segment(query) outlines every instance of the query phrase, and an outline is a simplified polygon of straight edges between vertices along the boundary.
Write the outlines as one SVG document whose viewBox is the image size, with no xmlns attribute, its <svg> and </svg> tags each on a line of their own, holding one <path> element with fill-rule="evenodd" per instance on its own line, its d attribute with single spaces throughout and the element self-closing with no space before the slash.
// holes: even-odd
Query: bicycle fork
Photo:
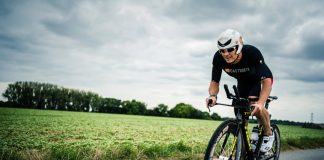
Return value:
<svg viewBox="0 0 324 160">
<path fill-rule="evenodd" d="M 253 160 L 253 153 L 250 141 L 250 139 L 248 131 L 248 119 L 250 115 L 250 112 L 244 112 L 244 117 L 242 117 L 242 121 L 240 125 L 242 132 L 243 142 L 245 147 L 244 152 L 248 155 L 244 155 L 248 157 L 245 159 L 252 160 Z"/>
</svg>

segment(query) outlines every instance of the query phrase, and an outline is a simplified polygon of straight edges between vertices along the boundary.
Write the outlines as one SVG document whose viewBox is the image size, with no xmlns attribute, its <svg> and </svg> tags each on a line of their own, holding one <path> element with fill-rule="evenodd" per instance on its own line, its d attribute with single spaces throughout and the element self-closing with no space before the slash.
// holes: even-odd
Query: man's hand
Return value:
<svg viewBox="0 0 324 160">
<path fill-rule="evenodd" d="M 255 114 L 260 114 L 258 113 L 262 112 L 263 109 L 265 109 L 264 104 L 259 102 L 255 102 L 250 105 L 255 107 L 251 113 L 252 116 L 255 116 Z"/>
<path fill-rule="evenodd" d="M 207 98 L 206 99 L 206 106 L 208 107 L 212 107 L 216 105 L 217 97 L 215 96 L 211 96 Z"/>
</svg>

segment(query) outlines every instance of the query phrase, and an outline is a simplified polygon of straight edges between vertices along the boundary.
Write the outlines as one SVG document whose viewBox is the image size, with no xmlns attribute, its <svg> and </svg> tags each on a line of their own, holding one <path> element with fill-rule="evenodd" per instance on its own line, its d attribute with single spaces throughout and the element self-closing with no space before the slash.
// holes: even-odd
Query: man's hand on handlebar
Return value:
<svg viewBox="0 0 324 160">
<path fill-rule="evenodd" d="M 213 95 L 211 97 L 210 95 L 207 99 L 206 97 L 206 106 L 208 107 L 212 107 L 216 105 L 217 97 Z"/>
<path fill-rule="evenodd" d="M 257 114 L 260 114 L 260 112 L 263 112 L 264 108 L 265 110 L 264 104 L 257 102 L 253 102 L 249 105 L 253 106 L 253 111 L 252 109 L 251 115 L 254 116 Z"/>
</svg>

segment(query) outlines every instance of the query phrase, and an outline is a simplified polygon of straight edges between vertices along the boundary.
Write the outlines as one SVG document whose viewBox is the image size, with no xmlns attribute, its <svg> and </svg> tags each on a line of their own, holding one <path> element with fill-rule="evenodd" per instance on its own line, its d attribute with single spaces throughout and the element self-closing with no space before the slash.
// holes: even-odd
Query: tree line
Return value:
<svg viewBox="0 0 324 160">
<path fill-rule="evenodd" d="M 141 115 L 146 115 L 168 117 L 203 119 L 207 119 L 220 120 L 221 118 L 216 112 L 211 115 L 207 112 L 203 112 L 193 107 L 191 104 L 179 103 L 174 107 L 170 109 L 166 104 L 160 104 L 152 109 L 148 109 L 146 104 L 142 102 L 134 100 L 129 100 L 123 101 L 119 99 L 103 97 L 93 92 L 67 88 L 48 83 L 30 82 L 25 82 L 19 81 L 12 84 L 8 84 L 8 85 L 2 96 L 6 98 L 7 102 L 1 102 L 0 106 L 11 107 L 58 110 L 91 112 L 110 113 Z"/>
</svg>

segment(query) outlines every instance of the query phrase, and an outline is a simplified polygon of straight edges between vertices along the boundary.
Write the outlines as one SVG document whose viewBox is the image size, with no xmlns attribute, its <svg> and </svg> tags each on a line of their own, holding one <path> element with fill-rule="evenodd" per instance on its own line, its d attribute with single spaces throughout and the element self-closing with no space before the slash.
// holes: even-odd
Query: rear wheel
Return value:
<svg viewBox="0 0 324 160">
<path fill-rule="evenodd" d="M 274 155 L 273 160 L 277 160 L 279 159 L 280 151 L 281 143 L 280 136 L 280 132 L 278 127 L 276 127 L 278 126 L 274 124 L 272 125 L 271 126 L 273 130 L 273 133 L 275 137 L 273 145 L 271 151 L 273 154 Z"/>
<path fill-rule="evenodd" d="M 227 120 L 222 123 L 215 131 L 210 140 L 207 148 L 206 151 L 204 159 L 207 160 L 216 160 L 221 159 L 225 160 L 230 159 L 235 159 L 239 160 L 241 156 L 242 142 L 242 135 L 239 129 L 239 126 L 237 121 L 233 120 Z"/>
</svg>

